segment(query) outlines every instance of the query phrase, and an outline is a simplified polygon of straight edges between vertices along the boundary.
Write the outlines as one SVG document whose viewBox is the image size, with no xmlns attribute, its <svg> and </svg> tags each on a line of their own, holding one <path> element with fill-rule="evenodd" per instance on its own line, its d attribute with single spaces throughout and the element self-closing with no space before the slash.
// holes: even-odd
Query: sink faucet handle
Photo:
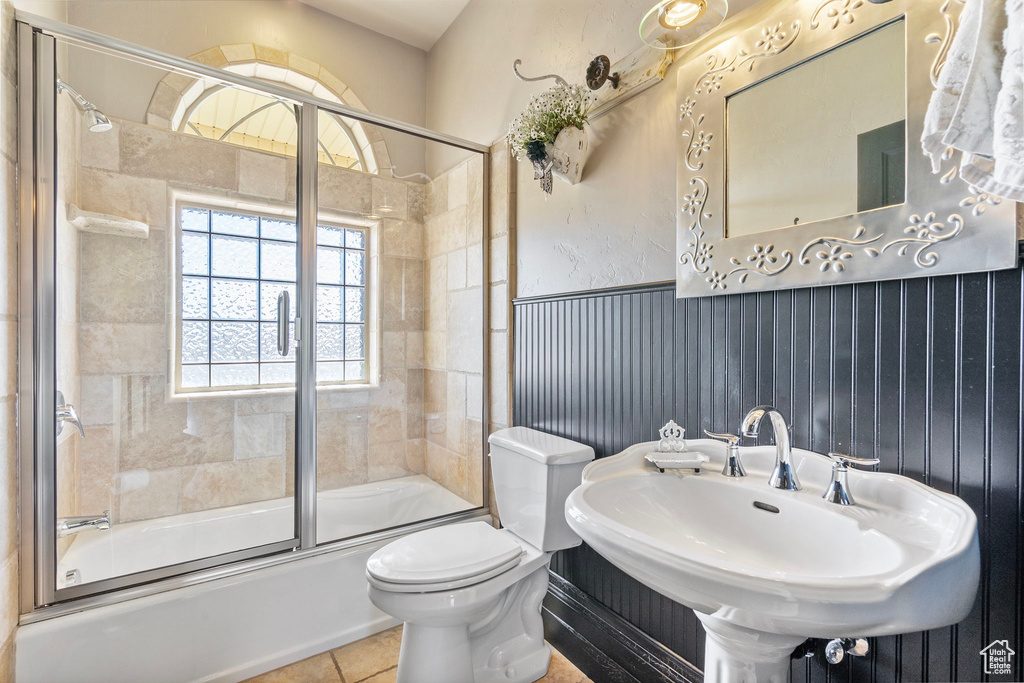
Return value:
<svg viewBox="0 0 1024 683">
<path fill-rule="evenodd" d="M 719 440 L 731 445 L 738 445 L 740 438 L 739 436 L 729 433 L 713 433 L 706 429 L 703 429 L 704 434 L 713 439 Z"/>
<path fill-rule="evenodd" d="M 850 506 L 856 504 L 851 493 L 850 494 L 847 474 L 849 466 L 869 466 L 879 464 L 880 460 L 876 458 L 856 458 L 843 453 L 829 452 L 828 455 L 833 464 L 831 481 L 823 496 L 824 501 L 846 506 Z"/>
<path fill-rule="evenodd" d="M 833 452 L 829 452 L 828 456 L 832 459 L 834 468 L 842 467 L 844 469 L 852 465 L 861 467 L 878 465 L 881 459 L 875 458 L 861 458 L 853 457 L 847 454 Z"/>
<path fill-rule="evenodd" d="M 714 433 L 704 429 L 704 433 L 709 437 L 726 443 L 726 460 L 722 472 L 723 476 L 736 478 L 747 476 L 740 457 L 738 445 L 741 438 L 733 434 L 725 433 Z"/>
</svg>

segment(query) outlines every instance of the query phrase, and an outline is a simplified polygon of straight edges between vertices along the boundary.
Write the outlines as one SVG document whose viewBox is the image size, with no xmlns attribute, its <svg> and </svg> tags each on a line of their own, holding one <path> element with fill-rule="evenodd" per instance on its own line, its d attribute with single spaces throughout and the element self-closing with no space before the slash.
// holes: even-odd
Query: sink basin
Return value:
<svg viewBox="0 0 1024 683">
<path fill-rule="evenodd" d="M 980 566 L 975 514 L 963 501 L 902 476 L 871 472 L 849 471 L 849 484 L 857 505 L 840 506 L 821 499 L 831 477 L 831 462 L 826 456 L 793 448 L 792 459 L 804 488 L 798 491 L 775 490 L 766 483 L 775 460 L 775 447 L 741 448 L 748 476 L 734 479 L 719 474 L 725 461 L 725 446 L 714 440 L 690 440 L 687 446 L 711 457 L 698 475 L 681 469 L 660 472 L 643 458 L 657 443 L 638 444 L 617 455 L 593 462 L 584 470 L 583 483 L 567 498 L 566 513 L 570 526 L 599 553 L 635 579 L 695 611 L 707 630 L 705 681 L 782 682 L 788 680 L 789 654 L 807 638 L 866 637 L 920 631 L 956 623 L 967 616 L 976 598 Z"/>
</svg>

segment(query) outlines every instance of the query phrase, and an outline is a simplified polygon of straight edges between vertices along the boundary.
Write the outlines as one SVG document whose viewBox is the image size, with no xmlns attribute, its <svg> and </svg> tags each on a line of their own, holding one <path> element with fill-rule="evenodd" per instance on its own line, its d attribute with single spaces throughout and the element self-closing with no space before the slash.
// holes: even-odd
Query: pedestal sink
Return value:
<svg viewBox="0 0 1024 683">
<path fill-rule="evenodd" d="M 788 680 L 791 652 L 807 638 L 868 637 L 920 631 L 954 624 L 967 616 L 976 598 L 980 566 L 975 514 L 962 500 L 899 475 L 850 471 L 849 484 L 857 505 L 843 507 L 820 498 L 831 478 L 831 462 L 823 455 L 793 448 L 792 458 L 804 488 L 795 492 L 771 488 L 766 482 L 775 459 L 775 447 L 741 448 L 747 477 L 733 478 L 720 474 L 725 458 L 725 446 L 713 440 L 690 440 L 688 446 L 712 458 L 699 474 L 678 470 L 660 471 L 645 460 L 645 454 L 656 449 L 657 443 L 638 444 L 617 455 L 593 462 L 584 470 L 583 483 L 567 498 L 567 522 L 591 547 L 629 575 L 662 594 L 694 610 L 707 631 L 705 666 L 706 683 L 783 683 Z"/>
</svg>

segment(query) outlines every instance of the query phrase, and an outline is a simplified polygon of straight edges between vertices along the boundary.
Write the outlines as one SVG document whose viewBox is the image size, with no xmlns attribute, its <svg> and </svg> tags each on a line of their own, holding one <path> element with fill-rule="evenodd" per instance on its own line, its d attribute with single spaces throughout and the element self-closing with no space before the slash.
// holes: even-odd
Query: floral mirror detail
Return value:
<svg viewBox="0 0 1024 683">
<path fill-rule="evenodd" d="M 678 70 L 677 225 L 677 297 L 701 296 L 1015 268 L 1017 252 L 1014 206 L 959 179 L 960 153 L 948 148 L 936 174 L 920 146 L 927 104 L 946 60 L 962 4 L 954 0 L 927 3 L 911 0 L 869 3 L 858 0 L 798 0 L 768 22 L 737 33 Z M 828 143 L 819 129 L 835 99 L 822 94 L 836 80 L 848 102 L 835 116 L 849 128 L 840 151 L 821 151 Z M 873 68 L 887 79 L 905 58 L 906 70 L 898 81 L 851 81 L 822 66 L 826 59 L 846 59 L 858 78 Z M 885 34 L 893 38 L 884 55 L 872 42 Z M 880 105 L 883 84 L 890 94 L 888 105 Z M 830 192 L 845 199 L 826 205 Z"/>
<path fill-rule="evenodd" d="M 581 178 L 584 165 L 589 152 L 587 133 L 584 127 L 593 103 L 593 97 L 588 89 L 581 85 L 570 85 L 559 78 L 559 84 L 534 96 L 528 107 L 515 118 L 511 124 L 506 138 L 512 153 L 521 161 L 528 159 L 534 167 L 534 178 L 540 181 L 542 189 L 549 195 L 552 191 L 552 175 L 558 177 L 571 184 L 577 184 Z"/>
</svg>

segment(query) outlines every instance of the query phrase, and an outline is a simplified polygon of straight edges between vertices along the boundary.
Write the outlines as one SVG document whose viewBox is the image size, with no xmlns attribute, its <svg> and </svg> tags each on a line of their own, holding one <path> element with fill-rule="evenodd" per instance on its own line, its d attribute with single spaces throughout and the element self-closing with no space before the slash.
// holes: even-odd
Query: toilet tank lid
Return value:
<svg viewBox="0 0 1024 683">
<path fill-rule="evenodd" d="M 500 447 L 523 455 L 547 465 L 561 465 L 588 462 L 594 459 L 594 451 L 592 447 L 560 437 L 525 427 L 517 426 L 497 431 L 490 435 L 488 440 L 491 445 Z"/>
</svg>

